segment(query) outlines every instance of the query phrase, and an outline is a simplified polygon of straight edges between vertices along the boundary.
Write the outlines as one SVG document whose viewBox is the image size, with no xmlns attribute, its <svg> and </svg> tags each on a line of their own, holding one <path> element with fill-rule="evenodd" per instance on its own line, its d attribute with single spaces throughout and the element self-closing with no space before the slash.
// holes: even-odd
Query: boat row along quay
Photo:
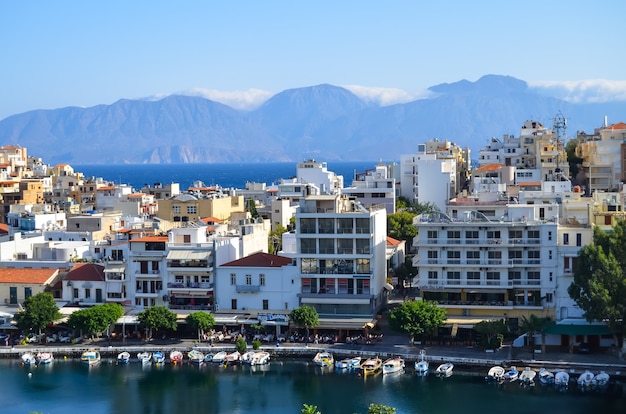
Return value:
<svg viewBox="0 0 626 414">
<path fill-rule="evenodd" d="M 491 353 L 470 349 L 460 350 L 443 347 L 425 350 L 417 347 L 398 345 L 394 350 L 371 347 L 366 349 L 352 347 L 343 344 L 334 346 L 281 344 L 277 346 L 262 346 L 257 350 L 269 353 L 271 359 L 300 359 L 311 360 L 322 351 L 331 354 L 338 360 L 357 357 L 364 359 L 377 358 L 384 360 L 396 357 L 401 358 L 410 366 L 417 365 L 419 361 L 425 361 L 435 366 L 447 363 L 453 364 L 456 370 L 483 376 L 487 369 L 494 366 L 511 367 L 528 367 L 538 371 L 542 368 L 552 371 L 564 370 L 574 377 L 589 371 L 605 371 L 617 380 L 626 380 L 626 364 L 610 363 L 603 361 L 595 362 L 576 360 L 576 356 L 569 355 L 568 360 L 547 358 L 534 360 L 510 359 L 505 349 Z M 43 352 L 52 353 L 56 359 L 79 359 L 86 351 L 97 350 L 103 358 L 113 360 L 122 352 L 127 352 L 134 356 L 143 352 L 163 352 L 169 355 L 173 351 L 179 351 L 186 356 L 192 349 L 207 354 L 215 354 L 219 352 L 235 352 L 235 345 L 216 345 L 204 346 L 192 343 L 171 345 L 149 344 L 118 346 L 77 345 L 69 346 L 21 346 L 0 348 L 0 358 L 11 359 L 18 359 L 25 353 L 37 354 Z"/>
</svg>

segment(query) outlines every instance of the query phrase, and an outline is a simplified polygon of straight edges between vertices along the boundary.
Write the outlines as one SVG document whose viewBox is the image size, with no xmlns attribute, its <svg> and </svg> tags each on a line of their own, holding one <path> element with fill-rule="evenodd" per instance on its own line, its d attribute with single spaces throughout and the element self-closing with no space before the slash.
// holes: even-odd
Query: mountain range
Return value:
<svg viewBox="0 0 626 414">
<path fill-rule="evenodd" d="M 473 83 L 466 80 L 429 87 L 431 97 L 402 104 L 383 106 L 371 104 L 344 88 L 327 84 L 286 90 L 275 95 L 254 111 L 238 110 L 223 104 L 200 97 L 174 95 L 155 101 L 122 99 L 110 105 L 99 105 L 87 108 L 69 107 L 50 110 L 34 110 L 8 117 L 0 121 L 0 144 L 27 147 L 30 155 L 43 158 L 48 163 L 98 164 L 134 163 L 295 162 L 310 158 L 325 161 L 399 160 L 400 155 L 416 152 L 418 144 L 433 138 L 450 141 L 475 152 L 493 137 L 500 137 L 505 133 L 517 136 L 524 121 L 534 119 L 550 129 L 554 117 L 560 112 L 568 119 L 567 138 L 575 137 L 577 131 L 591 132 L 602 125 L 605 117 L 612 123 L 625 120 L 618 118 L 626 114 L 626 102 L 592 103 L 573 103 L 540 94 L 528 87 L 526 82 L 509 76 L 487 75 Z"/>
</svg>

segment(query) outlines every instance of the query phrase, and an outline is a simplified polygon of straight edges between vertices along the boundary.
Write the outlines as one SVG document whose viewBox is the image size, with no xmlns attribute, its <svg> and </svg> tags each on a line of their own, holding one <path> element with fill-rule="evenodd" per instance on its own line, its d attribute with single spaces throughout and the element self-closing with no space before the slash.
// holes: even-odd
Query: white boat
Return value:
<svg viewBox="0 0 626 414">
<path fill-rule="evenodd" d="M 357 369 L 360 367 L 362 358 L 359 356 L 355 357 L 342 359 L 335 362 L 335 367 L 339 369 Z"/>
<path fill-rule="evenodd" d="M 522 385 L 529 385 L 534 384 L 534 380 L 536 376 L 536 372 L 529 367 L 527 367 L 520 373 L 519 374 L 518 379 Z"/>
<path fill-rule="evenodd" d="M 608 385 L 610 378 L 609 374 L 604 371 L 600 371 L 593 379 L 593 385 L 597 387 L 604 387 Z"/>
<path fill-rule="evenodd" d="M 52 362 L 54 358 L 53 359 L 53 354 L 50 352 L 39 352 L 36 357 L 36 363 L 39 364 L 48 364 Z"/>
<path fill-rule="evenodd" d="M 36 364 L 36 357 L 30 352 L 24 352 L 20 357 L 23 364 L 28 365 L 32 365 Z"/>
<path fill-rule="evenodd" d="M 570 378 L 569 374 L 565 371 L 560 370 L 562 371 L 557 371 L 554 375 L 554 381 L 555 387 L 556 387 L 562 390 L 567 390 L 567 389 L 569 385 Z"/>
<path fill-rule="evenodd" d="M 250 363 L 253 366 L 261 365 L 265 365 L 269 363 L 270 356 L 269 352 L 263 351 L 258 351 L 260 352 L 255 352 Z"/>
<path fill-rule="evenodd" d="M 160 351 L 155 351 L 152 355 L 152 359 L 154 363 L 159 364 L 164 363 L 165 361 L 165 356 L 164 352 Z"/>
<path fill-rule="evenodd" d="M 212 363 L 214 355 L 213 353 L 208 353 L 204 355 L 204 362 L 207 363 Z"/>
<path fill-rule="evenodd" d="M 486 377 L 486 381 L 502 382 L 505 371 L 504 367 L 498 366 L 494 366 L 490 368 Z"/>
<path fill-rule="evenodd" d="M 183 362 L 184 357 L 182 352 L 180 351 L 174 350 L 172 351 L 171 351 L 169 356 L 171 364 L 182 364 Z"/>
<path fill-rule="evenodd" d="M 141 352 L 137 354 L 138 361 L 143 364 L 150 364 L 152 360 L 152 354 L 149 352 Z"/>
<path fill-rule="evenodd" d="M 434 373 L 438 376 L 444 377 L 448 377 L 452 375 L 454 366 L 452 363 L 448 362 L 439 365 Z"/>
<path fill-rule="evenodd" d="M 224 359 L 224 363 L 229 364 L 236 364 L 240 361 L 241 357 L 241 353 L 237 351 L 225 355 L 227 356 Z"/>
<path fill-rule="evenodd" d="M 223 363 L 227 355 L 227 352 L 223 351 L 220 351 L 213 356 L 212 361 L 212 362 L 217 363 Z"/>
<path fill-rule="evenodd" d="M 577 380 L 577 383 L 580 388 L 584 390 L 590 389 L 592 387 L 594 378 L 594 374 L 590 371 L 589 370 L 585 370 L 582 374 L 580 374 Z"/>
<path fill-rule="evenodd" d="M 314 356 L 313 362 L 319 366 L 324 367 L 326 367 L 333 366 L 334 362 L 334 358 L 333 358 L 332 354 L 331 354 L 327 352 L 318 352 L 315 357 Z"/>
<path fill-rule="evenodd" d="M 544 385 L 548 385 L 556 383 L 555 382 L 555 375 L 550 371 L 544 368 L 541 368 L 537 375 L 539 378 L 539 382 Z"/>
<path fill-rule="evenodd" d="M 131 356 L 129 352 L 126 351 L 120 352 L 117 357 L 117 363 L 120 364 L 125 364 L 129 363 Z"/>
<path fill-rule="evenodd" d="M 519 372 L 516 368 L 515 366 L 512 366 L 504 373 L 503 378 L 503 382 L 513 382 L 517 380 L 519 376 Z"/>
<path fill-rule="evenodd" d="M 360 368 L 363 372 L 364 376 L 378 373 L 380 370 L 382 365 L 382 361 L 379 357 L 375 357 L 373 358 L 369 358 L 364 361 L 361 365 Z"/>
<path fill-rule="evenodd" d="M 425 352 L 423 349 L 420 353 L 420 360 L 415 362 L 414 366 L 415 370 L 418 375 L 427 375 L 429 371 L 429 365 L 428 361 L 425 360 Z"/>
<path fill-rule="evenodd" d="M 395 358 L 390 358 L 384 361 L 382 368 L 383 375 L 390 374 L 403 371 L 405 367 L 405 360 L 399 357 L 393 357 Z"/>
<path fill-rule="evenodd" d="M 245 364 L 251 364 L 253 356 L 254 356 L 255 352 L 256 351 L 248 351 L 241 355 L 241 362 Z"/>
<path fill-rule="evenodd" d="M 95 350 L 89 350 L 84 352 L 83 352 L 81 356 L 81 361 L 84 363 L 88 364 L 89 366 L 93 366 L 99 364 L 101 359 L 101 357 L 99 351 Z"/>
<path fill-rule="evenodd" d="M 188 352 L 188 357 L 191 363 L 198 364 L 202 364 L 204 361 L 204 355 L 203 353 L 195 349 Z"/>
</svg>

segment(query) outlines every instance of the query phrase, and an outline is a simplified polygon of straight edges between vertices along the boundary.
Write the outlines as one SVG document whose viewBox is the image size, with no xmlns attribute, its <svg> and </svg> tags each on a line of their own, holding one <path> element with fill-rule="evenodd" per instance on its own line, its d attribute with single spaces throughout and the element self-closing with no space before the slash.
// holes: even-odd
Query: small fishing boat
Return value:
<svg viewBox="0 0 626 414">
<path fill-rule="evenodd" d="M 36 358 L 34 354 L 30 352 L 24 352 L 20 357 L 21 360 L 24 365 L 33 365 L 37 363 Z"/>
<path fill-rule="evenodd" d="M 208 353 L 204 355 L 204 362 L 207 363 L 211 363 L 215 354 L 211 353 Z"/>
<path fill-rule="evenodd" d="M 536 372 L 529 367 L 527 367 L 519 374 L 518 379 L 519 380 L 521 385 L 532 385 L 534 384 L 534 380 L 536 376 Z"/>
<path fill-rule="evenodd" d="M 120 352 L 117 357 L 117 363 L 120 364 L 128 364 L 130 361 L 131 356 L 129 352 L 126 351 Z"/>
<path fill-rule="evenodd" d="M 224 359 L 224 363 L 230 365 L 239 363 L 241 358 L 241 353 L 237 351 L 225 355 L 227 356 Z"/>
<path fill-rule="evenodd" d="M 174 351 L 171 351 L 169 356 L 170 358 L 170 362 L 173 364 L 182 364 L 183 362 L 184 357 L 182 352 L 177 350 L 172 350 Z"/>
<path fill-rule="evenodd" d="M 251 360 L 250 365 L 255 366 L 268 364 L 270 359 L 270 353 L 265 351 L 258 351 L 260 352 L 255 352 Z"/>
<path fill-rule="evenodd" d="M 335 362 L 335 367 L 339 369 L 357 369 L 360 367 L 362 358 L 359 356 L 355 357 L 342 359 Z"/>
<path fill-rule="evenodd" d="M 395 358 L 390 358 L 384 361 L 382 368 L 383 375 L 395 373 L 404 371 L 405 366 L 405 362 L 403 358 L 397 357 L 393 357 Z"/>
<path fill-rule="evenodd" d="M 427 375 L 429 371 L 429 365 L 428 361 L 425 360 L 425 353 L 423 349 L 420 353 L 420 359 L 419 361 L 415 361 L 414 366 L 415 370 L 417 374 L 423 376 L 423 375 Z"/>
<path fill-rule="evenodd" d="M 489 370 L 487 375 L 485 379 L 488 381 L 493 382 L 502 382 L 504 373 L 505 373 L 505 369 L 503 367 L 499 366 L 494 366 L 489 369 Z"/>
<path fill-rule="evenodd" d="M 519 372 L 516 368 L 515 366 L 512 366 L 504 373 L 503 378 L 503 382 L 513 382 L 517 380 L 519 376 Z"/>
<path fill-rule="evenodd" d="M 88 350 L 84 352 L 83 352 L 81 356 L 81 361 L 84 363 L 88 364 L 89 366 L 93 366 L 99 364 L 101 360 L 101 357 L 99 351 L 95 350 Z"/>
<path fill-rule="evenodd" d="M 53 360 L 53 354 L 50 352 L 39 352 L 36 357 L 36 363 L 39 364 L 50 364 Z"/>
<path fill-rule="evenodd" d="M 591 389 L 592 385 L 593 385 L 594 375 L 591 371 L 587 370 L 586 370 L 581 374 L 580 374 L 577 380 L 578 387 L 582 390 L 585 391 Z"/>
<path fill-rule="evenodd" d="M 165 356 L 164 352 L 160 351 L 155 351 L 152 355 L 152 359 L 154 363 L 159 364 L 164 363 L 165 361 Z"/>
<path fill-rule="evenodd" d="M 448 377 L 452 375 L 454 366 L 451 362 L 447 362 L 447 363 L 440 364 L 437 368 L 435 372 L 436 375 L 442 377 Z"/>
<path fill-rule="evenodd" d="M 567 390 L 569 385 L 570 377 L 568 373 L 566 371 L 560 370 L 561 371 L 557 371 L 554 375 L 554 383 L 556 388 L 562 390 Z"/>
<path fill-rule="evenodd" d="M 593 379 L 592 381 L 594 386 L 599 387 L 604 387 L 608 385 L 610 378 L 609 374 L 604 371 L 600 371 Z"/>
<path fill-rule="evenodd" d="M 149 352 L 141 352 L 137 354 L 137 358 L 140 363 L 145 364 L 150 364 L 152 360 L 152 354 Z"/>
<path fill-rule="evenodd" d="M 326 367 L 333 366 L 334 362 L 334 358 L 333 358 L 332 354 L 331 354 L 327 352 L 318 352 L 315 356 L 313 360 L 313 362 L 317 365 L 321 367 Z"/>
<path fill-rule="evenodd" d="M 223 351 L 220 351 L 213 356 L 212 361 L 214 363 L 223 363 L 227 355 L 227 352 Z"/>
<path fill-rule="evenodd" d="M 550 371 L 544 368 L 541 368 L 537 375 L 539 378 L 539 382 L 543 385 L 550 385 L 555 383 L 555 374 Z"/>
<path fill-rule="evenodd" d="M 204 361 L 204 355 L 203 353 L 195 349 L 188 352 L 188 357 L 191 363 L 198 364 L 202 364 Z"/>
<path fill-rule="evenodd" d="M 382 365 L 382 361 L 379 357 L 375 357 L 373 358 L 369 358 L 364 361 L 361 365 L 360 368 L 363 372 L 364 376 L 377 373 L 381 371 L 380 370 Z"/>
<path fill-rule="evenodd" d="M 255 352 L 256 351 L 249 351 L 242 354 L 241 358 L 241 362 L 245 364 L 251 364 L 253 356 L 254 356 Z"/>
</svg>

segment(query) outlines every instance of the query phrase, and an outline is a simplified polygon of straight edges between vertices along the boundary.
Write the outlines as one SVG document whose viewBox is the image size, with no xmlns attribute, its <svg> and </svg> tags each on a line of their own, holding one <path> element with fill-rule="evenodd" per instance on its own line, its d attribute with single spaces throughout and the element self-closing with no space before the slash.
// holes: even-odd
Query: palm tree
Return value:
<svg viewBox="0 0 626 414">
<path fill-rule="evenodd" d="M 541 333 L 542 343 L 542 353 L 545 353 L 545 330 L 553 323 L 549 317 L 538 317 L 532 313 L 530 317 L 522 316 L 520 327 L 520 331 L 528 335 L 529 341 L 528 341 L 531 351 L 532 359 L 535 359 L 535 350 L 534 335 L 537 333 Z"/>
</svg>

